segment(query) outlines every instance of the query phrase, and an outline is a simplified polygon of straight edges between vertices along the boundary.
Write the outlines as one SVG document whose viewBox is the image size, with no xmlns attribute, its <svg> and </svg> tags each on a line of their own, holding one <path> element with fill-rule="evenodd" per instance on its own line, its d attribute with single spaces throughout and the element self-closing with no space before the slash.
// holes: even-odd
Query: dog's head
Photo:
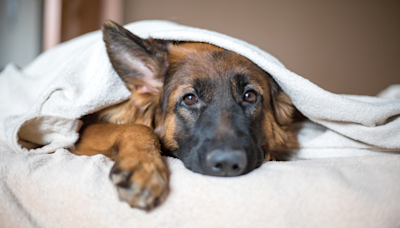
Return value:
<svg viewBox="0 0 400 228">
<path fill-rule="evenodd" d="M 286 159 L 284 149 L 296 142 L 287 129 L 291 121 L 293 107 L 289 98 L 278 86 L 267 73 L 246 58 L 236 53 L 206 43 L 173 42 L 139 38 L 113 22 L 106 22 L 103 27 L 103 34 L 110 60 L 114 68 L 132 93 L 131 99 L 121 104 L 109 108 L 102 112 L 102 118 L 115 123 L 135 123 L 144 124 L 154 128 L 162 143 L 163 151 L 181 159 L 187 168 L 199 173 L 216 176 L 237 176 L 248 172 L 261 165 L 264 160 L 277 160 Z"/>
</svg>

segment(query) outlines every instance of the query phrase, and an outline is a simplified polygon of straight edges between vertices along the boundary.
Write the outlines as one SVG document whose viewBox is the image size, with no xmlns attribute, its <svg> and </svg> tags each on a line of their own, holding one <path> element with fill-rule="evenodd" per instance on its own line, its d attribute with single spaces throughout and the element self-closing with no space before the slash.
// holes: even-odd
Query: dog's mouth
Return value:
<svg viewBox="0 0 400 228">
<path fill-rule="evenodd" d="M 248 173 L 257 168 L 261 165 L 265 158 L 264 153 L 259 146 L 255 146 L 255 144 L 251 144 L 252 139 L 248 140 L 251 143 L 243 143 L 244 139 L 236 139 L 235 142 L 222 145 L 221 144 L 216 146 L 205 143 L 200 143 L 190 148 L 186 146 L 182 146 L 181 149 L 167 153 L 183 161 L 186 168 L 200 174 L 212 176 L 229 177 L 239 176 Z"/>
</svg>

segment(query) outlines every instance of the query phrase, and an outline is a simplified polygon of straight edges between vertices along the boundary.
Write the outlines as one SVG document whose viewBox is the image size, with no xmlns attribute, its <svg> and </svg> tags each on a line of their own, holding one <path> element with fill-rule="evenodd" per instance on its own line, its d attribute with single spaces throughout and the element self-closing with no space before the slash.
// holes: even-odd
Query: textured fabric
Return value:
<svg viewBox="0 0 400 228">
<path fill-rule="evenodd" d="M 258 227 L 376 227 L 400 227 L 400 180 L 400 155 L 365 156 L 341 158 L 326 158 L 302 161 L 280 162 L 268 162 L 247 175 L 231 178 L 210 177 L 194 173 L 186 169 L 180 160 L 168 158 L 169 166 L 171 171 L 170 184 L 171 191 L 166 201 L 159 207 L 149 213 L 133 208 L 119 201 L 108 174 L 113 162 L 101 155 L 91 156 L 76 156 L 61 148 L 52 154 L 14 153 L 9 149 L 2 147 L 0 142 L 0 221 L 1 227 L 131 227 Z"/>
</svg>

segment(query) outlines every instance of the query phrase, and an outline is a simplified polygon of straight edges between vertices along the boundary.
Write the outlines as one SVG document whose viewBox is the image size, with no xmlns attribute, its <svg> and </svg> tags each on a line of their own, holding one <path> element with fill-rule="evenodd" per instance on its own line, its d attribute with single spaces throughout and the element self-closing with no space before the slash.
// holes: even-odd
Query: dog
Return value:
<svg viewBox="0 0 400 228">
<path fill-rule="evenodd" d="M 103 37 L 110 61 L 114 69 L 131 92 L 130 99 L 83 118 L 84 123 L 74 153 L 78 155 L 87 155 L 104 154 L 116 162 L 110 172 L 110 178 L 117 190 L 121 200 L 125 201 L 132 207 L 150 210 L 164 201 L 169 193 L 169 175 L 167 166 L 162 155 L 169 155 L 180 159 L 189 170 L 206 175 L 231 177 L 245 174 L 260 166 L 264 161 L 275 160 L 285 160 L 289 154 L 288 148 L 296 146 L 297 142 L 290 129 L 294 108 L 290 99 L 274 81 L 269 74 L 241 55 L 206 43 L 167 41 L 152 39 L 142 39 L 112 21 L 106 21 L 102 27 Z"/>
</svg>

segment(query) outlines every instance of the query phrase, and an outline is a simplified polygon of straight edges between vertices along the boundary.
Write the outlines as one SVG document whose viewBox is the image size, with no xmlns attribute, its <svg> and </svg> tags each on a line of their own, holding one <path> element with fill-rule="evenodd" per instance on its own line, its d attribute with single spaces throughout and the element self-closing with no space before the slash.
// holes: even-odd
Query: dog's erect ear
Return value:
<svg viewBox="0 0 400 228">
<path fill-rule="evenodd" d="M 167 42 L 159 41 L 151 39 L 142 39 L 122 27 L 114 22 L 110 21 L 106 21 L 103 25 L 102 29 L 103 33 L 103 39 L 106 45 L 108 55 L 113 67 L 129 89 L 132 91 L 147 93 L 157 93 L 161 89 L 163 81 L 164 74 L 168 67 L 167 50 Z"/>
</svg>

